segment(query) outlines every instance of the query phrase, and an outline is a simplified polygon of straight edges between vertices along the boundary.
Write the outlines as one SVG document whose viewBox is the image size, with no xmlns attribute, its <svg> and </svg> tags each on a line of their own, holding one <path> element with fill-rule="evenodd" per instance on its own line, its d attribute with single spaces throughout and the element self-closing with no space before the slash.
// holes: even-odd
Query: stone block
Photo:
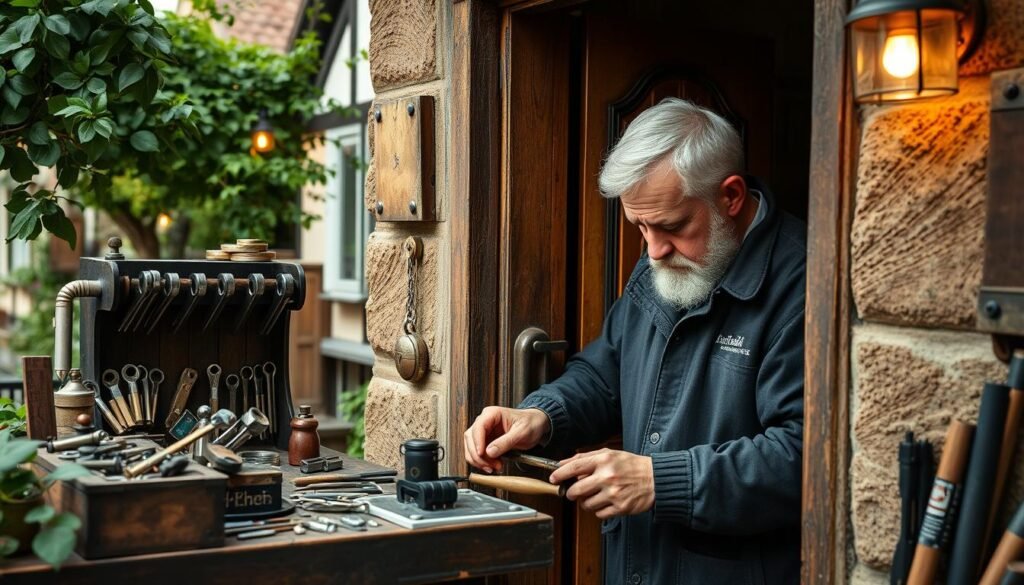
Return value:
<svg viewBox="0 0 1024 585">
<path fill-rule="evenodd" d="M 416 438 L 436 439 L 438 432 L 438 395 L 432 391 L 414 391 L 403 385 L 376 376 L 370 381 L 365 410 L 366 441 L 364 453 L 367 461 L 404 471 L 403 459 L 399 452 L 400 445 L 407 439 Z"/>
<path fill-rule="evenodd" d="M 976 75 L 989 73 L 993 71 L 1024 66 L 1024 36 L 1020 33 L 1024 25 L 1024 4 L 1019 0 L 987 0 L 989 8 L 987 24 L 982 41 L 976 51 L 960 69 L 960 75 Z"/>
<path fill-rule="evenodd" d="M 392 356 L 397 339 L 404 334 L 403 326 L 406 314 L 407 292 L 407 266 L 403 245 L 406 235 L 387 231 L 376 231 L 370 235 L 366 251 L 367 282 L 369 291 L 366 307 L 367 338 L 375 351 Z M 416 300 L 417 330 L 423 338 L 429 350 L 431 369 L 439 373 L 443 349 L 438 341 L 446 334 L 438 331 L 439 323 L 437 318 L 440 295 L 438 273 L 438 244 L 435 238 L 423 237 L 424 250 L 422 261 L 416 271 Z"/>
<path fill-rule="evenodd" d="M 417 82 L 438 78 L 436 51 L 437 23 L 437 10 L 435 0 L 370 0 L 371 32 L 369 51 L 370 71 L 374 90 L 379 93 L 388 89 Z"/>
<path fill-rule="evenodd" d="M 906 329 L 873 325 L 855 327 L 854 334 L 853 458 L 851 469 L 851 512 L 857 558 L 870 567 L 881 569 L 889 565 L 899 531 L 898 445 L 907 431 L 913 431 L 917 439 L 928 439 L 936 447 L 936 462 L 940 456 L 946 430 L 951 420 L 960 419 L 972 422 L 976 420 L 981 390 L 985 380 L 1005 380 L 1006 367 L 993 357 L 988 335 Z"/>
<path fill-rule="evenodd" d="M 859 316 L 865 320 L 910 325 L 969 329 L 975 325 L 975 301 L 981 277 L 985 207 L 987 152 L 989 136 L 989 84 L 987 78 L 962 79 L 961 93 L 953 97 L 910 105 L 872 108 L 864 120 L 856 189 L 856 204 L 851 236 L 851 284 Z"/>
</svg>

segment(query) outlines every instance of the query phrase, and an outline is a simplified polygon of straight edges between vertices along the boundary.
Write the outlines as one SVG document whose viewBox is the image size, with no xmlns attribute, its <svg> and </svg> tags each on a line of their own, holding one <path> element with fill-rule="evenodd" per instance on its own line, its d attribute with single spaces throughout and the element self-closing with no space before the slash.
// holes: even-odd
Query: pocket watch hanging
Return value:
<svg viewBox="0 0 1024 585">
<path fill-rule="evenodd" d="M 406 315 L 403 326 L 404 335 L 400 336 L 395 346 L 394 357 L 396 369 L 403 379 L 412 382 L 420 381 L 429 369 L 429 354 L 427 346 L 423 339 L 417 332 L 416 324 L 415 285 L 415 274 L 417 266 L 422 257 L 423 247 L 421 239 L 412 235 L 404 243 L 403 247 L 407 261 L 407 298 Z"/>
</svg>

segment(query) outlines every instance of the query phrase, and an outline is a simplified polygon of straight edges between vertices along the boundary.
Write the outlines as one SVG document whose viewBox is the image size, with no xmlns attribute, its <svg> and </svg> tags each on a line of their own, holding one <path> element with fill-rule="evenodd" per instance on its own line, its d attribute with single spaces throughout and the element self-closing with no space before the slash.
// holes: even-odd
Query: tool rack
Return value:
<svg viewBox="0 0 1024 585">
<path fill-rule="evenodd" d="M 189 366 L 200 373 L 186 404 L 193 414 L 199 406 L 209 403 L 210 387 L 206 371 L 208 364 L 217 363 L 222 369 L 219 390 L 221 408 L 229 406 L 225 376 L 242 368 L 270 361 L 276 365 L 276 400 L 273 409 L 278 431 L 274 444 L 280 449 L 287 449 L 291 419 L 294 411 L 291 399 L 288 352 L 290 313 L 303 307 L 305 296 L 305 277 L 301 266 L 284 262 L 252 262 L 185 260 L 124 260 L 115 251 L 104 258 L 81 258 L 79 278 L 98 281 L 102 290 L 98 297 L 80 297 L 80 341 L 81 367 L 84 379 L 99 382 L 104 369 L 113 369 L 119 372 L 124 364 L 141 364 L 148 368 L 158 367 L 166 374 L 157 399 L 156 416 L 150 432 L 166 432 L 164 419 L 169 411 L 182 371 Z M 161 275 L 178 274 L 181 290 L 169 303 L 150 333 L 146 332 L 165 300 L 162 291 L 147 305 L 141 306 L 138 326 L 121 331 L 125 317 L 141 297 L 140 277 L 146 271 L 156 271 Z M 276 282 L 284 282 L 283 274 L 293 278 L 294 288 L 269 331 L 262 331 L 277 299 Z M 205 275 L 208 288 L 175 332 L 173 327 L 194 295 L 190 292 L 194 275 Z M 204 327 L 220 297 L 220 275 L 230 274 L 236 283 L 235 292 L 223 305 L 204 331 Z M 249 301 L 248 280 L 259 274 L 266 286 L 265 293 Z M 237 328 L 239 318 L 247 307 L 247 319 Z M 109 399 L 109 391 L 100 383 L 103 399 Z M 250 444 L 259 444 L 259 439 L 253 438 Z"/>
</svg>

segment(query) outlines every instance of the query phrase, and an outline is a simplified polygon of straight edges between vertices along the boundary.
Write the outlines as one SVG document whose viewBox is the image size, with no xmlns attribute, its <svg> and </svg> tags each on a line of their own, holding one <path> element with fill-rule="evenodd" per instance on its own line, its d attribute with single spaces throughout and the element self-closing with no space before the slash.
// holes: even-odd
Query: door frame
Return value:
<svg viewBox="0 0 1024 585">
<path fill-rule="evenodd" d="M 827 585 L 845 582 L 849 499 L 848 480 L 849 442 L 850 312 L 849 251 L 858 127 L 850 86 L 845 23 L 850 0 L 814 0 L 813 94 L 809 193 L 805 347 L 805 414 L 802 519 L 802 584 Z M 450 283 L 450 387 L 448 437 L 450 469 L 464 469 L 463 432 L 483 406 L 499 403 L 498 361 L 499 340 L 498 281 L 502 170 L 501 113 L 501 22 L 506 11 L 545 5 L 566 5 L 565 0 L 453 0 L 451 17 L 453 48 L 451 65 L 449 157 L 455 163 L 448 166 L 451 250 Z"/>
</svg>

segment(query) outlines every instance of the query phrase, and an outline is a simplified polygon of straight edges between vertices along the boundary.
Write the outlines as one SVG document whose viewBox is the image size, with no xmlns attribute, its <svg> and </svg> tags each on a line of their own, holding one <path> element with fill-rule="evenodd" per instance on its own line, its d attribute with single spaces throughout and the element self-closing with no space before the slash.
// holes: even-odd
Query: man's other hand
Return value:
<svg viewBox="0 0 1024 585">
<path fill-rule="evenodd" d="M 550 422 L 546 414 L 538 409 L 517 409 L 491 406 L 484 409 L 464 435 L 465 455 L 469 463 L 489 473 L 502 468 L 500 457 L 511 450 L 526 450 L 538 445 L 550 430 Z"/>
<path fill-rule="evenodd" d="M 578 479 L 568 490 L 566 494 L 569 499 L 575 501 L 579 500 L 584 508 L 595 513 L 598 518 L 604 519 L 614 516 L 637 514 L 650 510 L 653 506 L 655 497 L 652 458 L 618 450 L 602 449 L 597 451 L 581 453 L 560 462 L 559 468 L 550 475 L 550 482 L 557 484 L 574 478 Z"/>
</svg>

